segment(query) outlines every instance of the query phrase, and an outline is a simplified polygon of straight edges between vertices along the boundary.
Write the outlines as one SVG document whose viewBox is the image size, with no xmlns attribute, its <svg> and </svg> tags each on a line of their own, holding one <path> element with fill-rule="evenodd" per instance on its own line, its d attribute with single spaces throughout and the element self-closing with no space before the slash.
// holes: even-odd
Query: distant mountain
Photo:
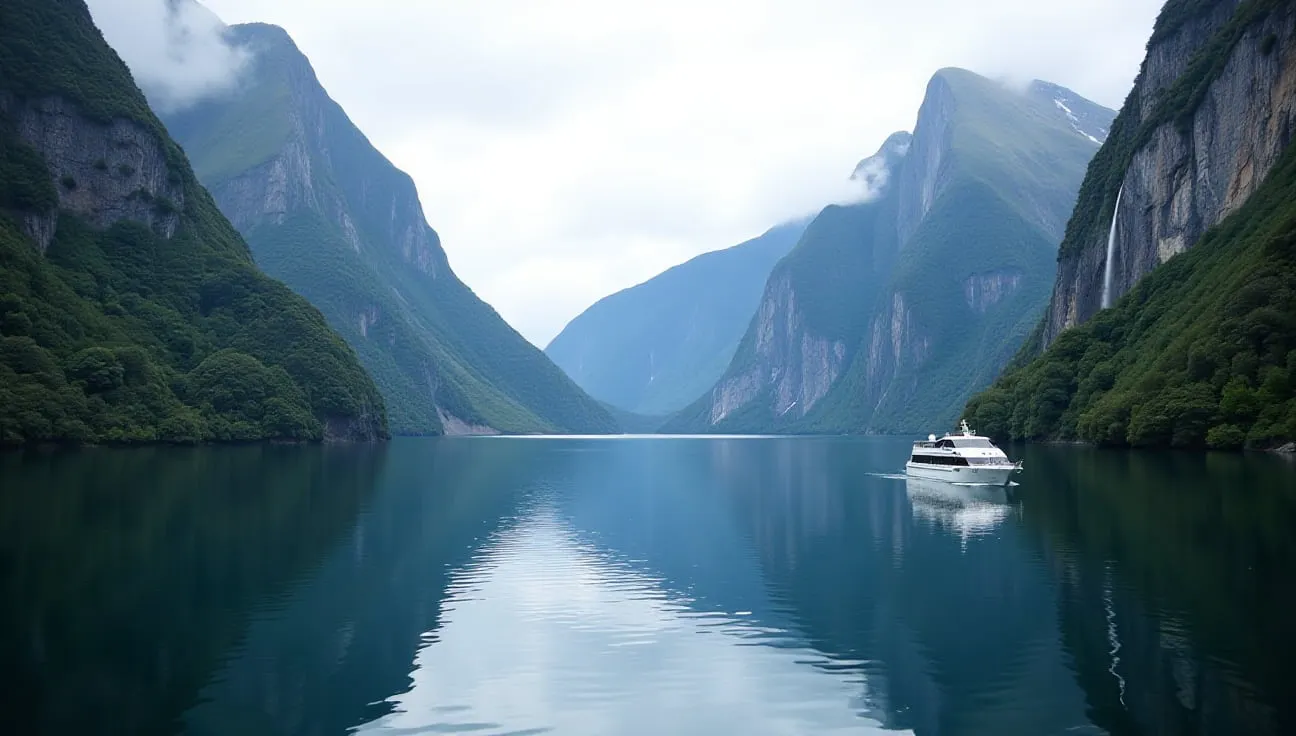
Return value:
<svg viewBox="0 0 1296 736">
<path fill-rule="evenodd" d="M 113 443 L 284 440 L 375 440 L 388 434 L 383 400 L 351 350 L 328 326 L 318 310 L 258 269 L 247 246 L 196 179 L 187 159 L 152 112 L 125 65 L 102 38 L 82 0 L 6 0 L 0 7 L 0 445 L 46 443 Z"/>
<path fill-rule="evenodd" d="M 285 31 L 275 26 L 253 24 L 229 27 L 228 39 L 253 52 L 252 68 L 238 91 L 165 117 L 167 127 L 190 155 L 196 172 L 224 213 L 247 239 L 259 265 L 314 303 L 357 353 L 385 396 L 393 430 L 400 434 L 574 432 L 615 432 L 614 419 L 455 276 L 435 232 L 426 222 L 413 181 L 378 152 L 322 88 L 310 64 Z"/>
<path fill-rule="evenodd" d="M 1149 41 L 1145 61 L 1107 141 L 1090 166 L 1062 244 L 1051 301 L 1031 341 L 995 385 L 972 399 L 965 412 L 978 429 L 1002 438 L 1083 440 L 1096 444 L 1231 449 L 1240 447 L 1271 448 L 1296 440 L 1296 150 L 1291 145 L 1296 115 L 1296 4 L 1282 0 L 1172 0 L 1164 5 Z"/>
<path fill-rule="evenodd" d="M 601 299 L 570 322 L 544 352 L 589 394 L 618 408 L 643 415 L 662 416 L 681 410 L 710 388 L 726 369 L 759 301 L 770 270 L 795 244 L 807 223 L 802 220 L 777 226 L 756 238 L 724 250 L 707 253 L 672 268 L 643 283 Z"/>
<path fill-rule="evenodd" d="M 863 204 L 827 207 L 808 227 L 797 246 L 772 271 L 755 316 L 722 378 L 705 395 L 666 424 L 666 431 L 842 432 L 919 432 L 951 426 L 967 397 L 988 384 L 1026 338 L 1048 300 L 1056 251 L 1087 165 L 1115 114 L 1060 86 L 1037 81 L 1021 92 L 961 69 L 943 69 L 929 83 L 913 134 L 898 133 L 855 169 L 855 178 L 868 177 L 877 197 Z"/>
</svg>

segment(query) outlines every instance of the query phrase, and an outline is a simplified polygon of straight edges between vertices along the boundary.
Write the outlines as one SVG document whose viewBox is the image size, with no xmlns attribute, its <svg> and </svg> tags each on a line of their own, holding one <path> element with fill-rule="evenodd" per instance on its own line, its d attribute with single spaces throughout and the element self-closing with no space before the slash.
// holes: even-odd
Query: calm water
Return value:
<svg viewBox="0 0 1296 736">
<path fill-rule="evenodd" d="M 907 732 L 921 734 L 1296 734 L 1296 469 L 1278 458 L 1121 453 L 1069 448 L 1016 448 L 1028 469 L 1008 493 L 908 483 L 899 475 L 906 439 L 400 439 L 385 447 L 104 450 L 0 455 L 0 733 L 13 734 L 796 734 Z"/>
</svg>

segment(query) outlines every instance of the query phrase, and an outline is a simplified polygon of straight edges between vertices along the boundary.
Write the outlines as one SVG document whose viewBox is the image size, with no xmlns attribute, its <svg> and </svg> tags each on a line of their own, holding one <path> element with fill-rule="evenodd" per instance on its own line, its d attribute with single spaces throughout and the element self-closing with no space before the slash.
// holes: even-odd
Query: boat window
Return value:
<svg viewBox="0 0 1296 736">
<path fill-rule="evenodd" d="M 991 465 L 1004 464 L 1008 462 L 1005 458 L 987 457 L 972 457 L 967 459 L 970 465 Z"/>
<path fill-rule="evenodd" d="M 960 448 L 993 448 L 994 446 L 992 442 L 986 439 L 960 439 L 955 441 L 955 445 Z"/>
<path fill-rule="evenodd" d="M 936 447 L 943 448 L 950 448 L 953 446 L 951 440 L 940 440 L 936 445 Z"/>
<path fill-rule="evenodd" d="M 918 455 L 916 454 L 911 456 L 911 462 L 919 464 L 956 466 L 968 466 L 968 459 L 957 456 L 946 456 Z"/>
</svg>

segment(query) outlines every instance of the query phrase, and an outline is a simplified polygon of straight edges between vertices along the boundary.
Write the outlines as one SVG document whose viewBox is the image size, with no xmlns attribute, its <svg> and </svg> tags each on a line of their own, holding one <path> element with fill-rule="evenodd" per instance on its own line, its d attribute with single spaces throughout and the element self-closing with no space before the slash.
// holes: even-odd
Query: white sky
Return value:
<svg viewBox="0 0 1296 736">
<path fill-rule="evenodd" d="M 1117 109 L 1132 83 L 1161 0 L 659 0 L 644 3 L 611 0 L 205 0 L 228 23 L 263 21 L 284 26 L 313 63 L 324 86 L 384 154 L 415 178 L 430 223 L 438 230 L 457 274 L 530 340 L 542 347 L 573 317 L 594 301 L 699 253 L 733 245 L 779 222 L 849 196 L 847 177 L 858 160 L 874 152 L 888 133 L 911 128 L 928 78 L 942 66 L 962 66 L 990 76 L 1047 79 Z M 137 61 L 113 33 L 111 15 L 139 28 L 140 10 L 164 0 L 89 0 L 101 27 L 140 76 Z"/>
</svg>

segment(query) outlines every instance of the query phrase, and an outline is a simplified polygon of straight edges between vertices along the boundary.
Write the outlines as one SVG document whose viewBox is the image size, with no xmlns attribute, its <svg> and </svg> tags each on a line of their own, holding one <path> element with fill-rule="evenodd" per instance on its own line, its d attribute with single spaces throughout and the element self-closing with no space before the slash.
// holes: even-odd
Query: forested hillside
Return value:
<svg viewBox="0 0 1296 736">
<path fill-rule="evenodd" d="M 387 435 L 384 402 L 349 348 L 329 329 L 317 309 L 257 269 L 244 242 L 197 182 L 182 151 L 167 135 L 123 64 L 97 31 L 82 0 L 9 0 L 0 6 L 0 445 L 45 442 L 108 442 L 372 439 Z"/>
</svg>

